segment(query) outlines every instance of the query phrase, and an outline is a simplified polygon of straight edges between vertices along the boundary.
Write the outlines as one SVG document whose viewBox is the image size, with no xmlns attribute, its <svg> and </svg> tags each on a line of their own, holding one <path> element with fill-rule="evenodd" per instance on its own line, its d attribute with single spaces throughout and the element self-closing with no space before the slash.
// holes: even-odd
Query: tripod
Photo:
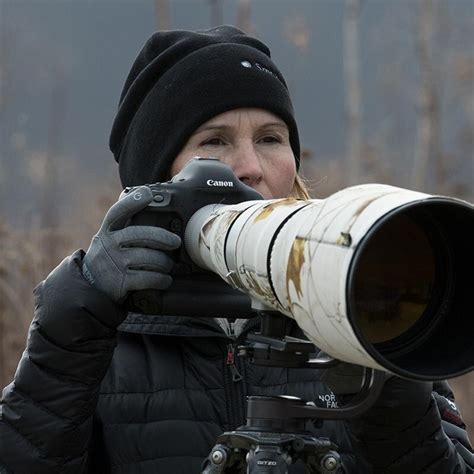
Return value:
<svg viewBox="0 0 474 474">
<path fill-rule="evenodd" d="M 341 472 L 341 462 L 336 445 L 326 438 L 313 436 L 306 428 L 308 421 L 321 421 L 327 419 L 341 420 L 356 417 L 370 408 L 380 394 L 385 378 L 384 374 L 365 367 L 361 389 L 346 405 L 336 409 L 316 407 L 314 403 L 290 396 L 266 397 L 253 396 L 248 398 L 247 415 L 247 424 L 219 436 L 215 445 L 203 465 L 202 474 L 286 474 L 289 466 L 301 460 L 307 473 L 336 474 Z M 328 357 L 320 357 L 310 360 L 308 355 L 315 352 L 315 346 L 307 341 L 285 336 L 285 322 L 280 313 L 269 311 L 259 311 L 262 318 L 261 332 L 249 335 L 246 345 L 239 348 L 240 354 L 250 358 L 254 363 L 267 366 L 276 365 L 286 367 L 308 367 L 327 369 L 340 363 L 336 360 Z"/>
</svg>

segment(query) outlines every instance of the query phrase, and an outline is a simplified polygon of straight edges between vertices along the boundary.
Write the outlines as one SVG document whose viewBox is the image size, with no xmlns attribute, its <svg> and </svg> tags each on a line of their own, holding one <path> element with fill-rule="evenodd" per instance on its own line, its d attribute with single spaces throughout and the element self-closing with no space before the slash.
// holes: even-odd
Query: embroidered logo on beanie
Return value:
<svg viewBox="0 0 474 474">
<path fill-rule="evenodd" d="M 280 78 L 272 71 L 255 61 L 254 65 L 257 69 L 268 74 L 272 75 L 275 79 L 280 80 Z M 252 63 L 247 60 L 243 60 L 245 61 L 241 61 L 241 65 L 245 67 L 246 68 L 252 68 Z"/>
</svg>

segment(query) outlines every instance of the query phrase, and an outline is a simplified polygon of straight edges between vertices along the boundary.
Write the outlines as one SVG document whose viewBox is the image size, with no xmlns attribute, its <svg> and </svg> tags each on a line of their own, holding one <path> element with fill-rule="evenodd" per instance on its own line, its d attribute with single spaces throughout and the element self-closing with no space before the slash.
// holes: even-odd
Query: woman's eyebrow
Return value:
<svg viewBox="0 0 474 474">
<path fill-rule="evenodd" d="M 269 122 L 262 124 L 259 128 L 261 129 L 266 128 L 277 127 L 285 129 L 287 129 L 287 127 L 285 123 L 283 122 Z"/>
<path fill-rule="evenodd" d="M 211 124 L 207 125 L 204 125 L 198 128 L 195 132 L 196 133 L 200 133 L 204 131 L 213 130 L 228 130 L 233 128 L 233 127 L 223 124 Z"/>
</svg>

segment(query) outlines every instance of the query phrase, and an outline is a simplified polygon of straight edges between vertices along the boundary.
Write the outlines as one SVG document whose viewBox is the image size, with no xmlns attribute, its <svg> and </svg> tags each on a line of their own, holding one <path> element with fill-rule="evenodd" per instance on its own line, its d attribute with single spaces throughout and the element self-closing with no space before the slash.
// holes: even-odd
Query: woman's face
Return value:
<svg viewBox="0 0 474 474">
<path fill-rule="evenodd" d="M 295 159 L 289 141 L 289 132 L 285 123 L 275 115 L 265 110 L 252 108 L 243 108 L 229 111 L 216 116 L 203 124 L 192 135 L 182 150 L 175 159 L 171 167 L 171 176 L 177 174 L 190 159 L 196 156 L 217 158 L 229 165 L 240 180 L 260 193 L 266 199 L 287 197 L 292 189 L 296 175 Z"/>
</svg>

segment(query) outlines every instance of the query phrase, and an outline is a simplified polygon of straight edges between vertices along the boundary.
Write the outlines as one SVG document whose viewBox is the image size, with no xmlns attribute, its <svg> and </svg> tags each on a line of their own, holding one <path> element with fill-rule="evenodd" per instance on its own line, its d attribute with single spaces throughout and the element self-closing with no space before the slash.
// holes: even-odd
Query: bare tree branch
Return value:
<svg viewBox="0 0 474 474">
<path fill-rule="evenodd" d="M 430 161 L 435 165 L 436 187 L 440 188 L 445 180 L 445 175 L 441 151 L 441 126 L 440 109 L 433 60 L 433 41 L 435 25 L 435 0 L 419 0 L 419 14 L 417 32 L 416 51 L 420 69 L 420 83 L 418 95 L 418 124 L 414 155 L 413 178 L 412 186 L 416 189 L 423 189 L 427 183 L 428 168 Z"/>
<path fill-rule="evenodd" d="M 211 11 L 211 26 L 218 26 L 223 24 L 223 0 L 208 0 L 210 1 Z"/>
<path fill-rule="evenodd" d="M 359 25 L 361 5 L 360 0 L 346 0 L 344 22 L 343 27 L 344 53 L 344 60 L 343 58 L 345 86 L 347 131 L 346 162 L 349 175 L 348 180 L 349 184 L 354 184 L 358 183 L 361 176 L 362 142 L 362 118 L 361 89 L 359 73 Z"/>
<path fill-rule="evenodd" d="M 252 33 L 251 16 L 251 0 L 238 0 L 237 7 L 237 27 L 241 29 L 247 33 Z"/>
<path fill-rule="evenodd" d="M 171 27 L 171 20 L 170 15 L 169 0 L 155 0 L 155 9 L 157 21 L 157 25 L 159 30 L 169 30 Z"/>
</svg>

